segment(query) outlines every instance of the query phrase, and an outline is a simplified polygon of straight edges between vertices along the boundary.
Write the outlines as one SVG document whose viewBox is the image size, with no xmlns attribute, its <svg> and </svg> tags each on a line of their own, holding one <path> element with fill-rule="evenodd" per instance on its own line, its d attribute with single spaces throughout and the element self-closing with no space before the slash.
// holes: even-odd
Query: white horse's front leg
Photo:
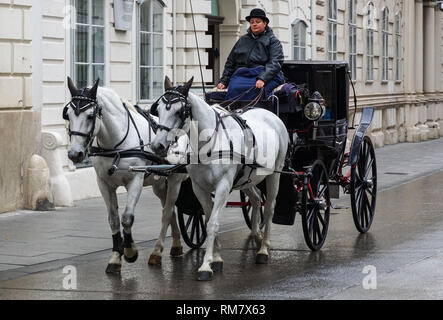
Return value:
<svg viewBox="0 0 443 320">
<path fill-rule="evenodd" d="M 162 215 L 162 225 L 158 239 L 154 247 L 154 250 L 151 255 L 148 262 L 149 265 L 160 265 L 162 256 L 163 246 L 169 224 L 171 224 L 173 240 L 173 244 L 171 250 L 171 255 L 178 256 L 184 252 L 180 242 L 180 235 L 177 224 L 175 220 L 174 208 L 180 189 L 182 178 L 180 175 L 171 175 L 167 181 L 167 192 L 164 185 L 160 186 L 156 184 L 153 186 L 154 192 L 161 200 L 163 208 Z"/>
<path fill-rule="evenodd" d="M 220 245 L 217 238 L 219 227 L 219 215 L 222 209 L 225 207 L 228 200 L 230 189 L 230 184 L 225 180 L 219 184 L 216 190 L 212 211 L 207 224 L 207 239 L 206 241 L 207 245 L 203 263 L 198 270 L 198 280 L 211 280 L 213 275 L 213 268 L 216 271 L 221 271 L 223 261 L 220 255 Z M 197 197 L 199 196 L 196 192 Z M 196 191 L 194 187 L 194 192 Z"/>
<path fill-rule="evenodd" d="M 136 174 L 132 180 L 126 185 L 127 193 L 127 202 L 126 206 L 125 211 L 122 216 L 123 236 L 123 249 L 124 257 L 127 262 L 132 263 L 136 261 L 138 257 L 138 252 L 135 244 L 133 240 L 131 231 L 134 220 L 134 213 L 135 207 L 139 199 L 142 190 L 144 177 L 143 178 L 143 174 Z"/>
<path fill-rule="evenodd" d="M 106 273 L 111 274 L 120 274 L 121 270 L 121 257 L 123 253 L 123 241 L 121 236 L 120 227 L 120 220 L 118 210 L 118 203 L 116 193 L 116 188 L 111 187 L 107 184 L 101 179 L 97 177 L 97 182 L 101 193 L 105 202 L 107 208 L 108 214 L 108 221 L 111 229 L 113 241 L 112 257 L 109 261 L 106 269 Z"/>
<path fill-rule="evenodd" d="M 278 193 L 279 185 L 280 173 L 275 173 L 266 177 L 266 187 L 267 195 L 266 202 L 264 208 L 264 217 L 265 227 L 264 234 L 260 249 L 256 256 L 256 264 L 265 264 L 268 262 L 270 243 L 270 234 L 271 222 L 276 202 L 276 198 Z"/>
</svg>

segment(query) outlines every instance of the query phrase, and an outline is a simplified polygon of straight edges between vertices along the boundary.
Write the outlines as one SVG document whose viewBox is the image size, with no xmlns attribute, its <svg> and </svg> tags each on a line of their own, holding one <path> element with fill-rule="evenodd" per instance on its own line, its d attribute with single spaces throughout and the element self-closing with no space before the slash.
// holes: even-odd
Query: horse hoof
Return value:
<svg viewBox="0 0 443 320">
<path fill-rule="evenodd" d="M 258 264 L 267 264 L 268 262 L 268 255 L 262 254 L 258 254 L 256 255 L 256 259 L 255 263 Z"/>
<path fill-rule="evenodd" d="M 113 274 L 120 275 L 121 273 L 121 265 L 119 264 L 108 264 L 108 265 L 106 269 L 106 273 L 109 274 Z"/>
<path fill-rule="evenodd" d="M 151 255 L 148 261 L 148 265 L 153 265 L 151 266 L 157 265 L 161 265 L 162 257 L 160 256 L 151 254 Z"/>
<path fill-rule="evenodd" d="M 181 246 L 179 247 L 171 247 L 170 254 L 170 255 L 175 257 L 183 255 L 183 247 Z"/>
<path fill-rule="evenodd" d="M 124 257 L 125 261 L 129 263 L 133 263 L 137 260 L 138 256 L 138 251 L 135 251 L 137 252 L 133 255 L 135 256 L 129 257 L 128 258 L 125 254 Z"/>
<path fill-rule="evenodd" d="M 200 271 L 202 272 L 198 272 L 198 281 L 208 281 L 212 280 L 213 276 L 213 272 L 207 271 Z"/>
<path fill-rule="evenodd" d="M 211 268 L 213 271 L 214 272 L 222 272 L 223 268 L 223 261 L 217 261 L 219 262 L 215 262 L 211 263 Z"/>
</svg>

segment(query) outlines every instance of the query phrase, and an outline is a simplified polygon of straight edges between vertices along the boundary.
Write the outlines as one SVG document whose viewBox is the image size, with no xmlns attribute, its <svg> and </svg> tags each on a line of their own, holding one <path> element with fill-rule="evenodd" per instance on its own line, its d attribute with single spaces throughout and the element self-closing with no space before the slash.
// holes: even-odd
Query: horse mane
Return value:
<svg viewBox="0 0 443 320">
<path fill-rule="evenodd" d="M 131 103 L 126 99 L 122 97 L 119 96 L 114 89 L 107 87 L 99 87 L 97 91 L 97 100 L 100 105 L 103 106 L 107 103 L 112 102 L 117 106 L 119 106 L 123 107 L 122 104 L 124 103 L 128 109 L 132 111 L 136 114 L 138 113 L 132 103 Z"/>
<path fill-rule="evenodd" d="M 220 105 L 221 104 L 216 104 L 210 105 L 205 102 L 207 101 L 205 101 L 199 96 L 198 95 L 191 92 L 190 93 L 189 91 L 188 96 L 190 95 L 194 96 L 194 97 L 199 99 L 206 103 L 209 107 L 219 112 L 219 113 L 221 112 L 228 113 L 229 111 L 225 108 Z"/>
</svg>

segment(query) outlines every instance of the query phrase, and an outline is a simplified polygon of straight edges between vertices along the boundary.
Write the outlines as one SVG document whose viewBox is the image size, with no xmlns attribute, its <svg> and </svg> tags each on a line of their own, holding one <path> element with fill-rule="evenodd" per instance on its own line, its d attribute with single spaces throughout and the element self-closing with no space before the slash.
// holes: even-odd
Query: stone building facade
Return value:
<svg viewBox="0 0 443 320">
<path fill-rule="evenodd" d="M 92 84 L 95 78 L 100 77 L 102 85 L 114 88 L 118 94 L 132 102 L 148 106 L 162 91 L 164 75 L 168 75 L 177 85 L 194 76 L 195 91 L 201 91 L 201 80 L 198 51 L 203 67 L 203 77 L 207 87 L 217 83 L 229 52 L 239 37 L 246 32 L 248 25 L 245 18 L 253 7 L 262 7 L 267 13 L 272 29 L 283 44 L 285 59 L 342 60 L 349 62 L 358 99 L 357 120 L 362 106 L 376 106 L 375 118 L 368 134 L 377 147 L 400 142 L 419 142 L 443 135 L 442 27 L 443 14 L 434 1 L 410 0 L 212 0 L 180 0 L 0 0 L 0 121 L 2 150 L 12 150 L 0 154 L 0 212 L 20 207 L 23 201 L 27 162 L 32 153 L 42 154 L 49 163 L 57 163 L 58 169 L 52 169 L 51 174 L 66 180 L 73 200 L 100 195 L 95 183 L 94 170 L 90 167 L 75 167 L 67 158 L 68 137 L 65 122 L 61 116 L 62 108 L 70 98 L 65 76 L 70 75 L 79 86 Z M 116 23 L 115 18 L 126 20 L 131 30 L 122 30 Z M 117 6 L 130 8 L 129 13 L 116 10 Z M 194 22 L 199 46 L 197 51 L 194 30 Z"/>
</svg>

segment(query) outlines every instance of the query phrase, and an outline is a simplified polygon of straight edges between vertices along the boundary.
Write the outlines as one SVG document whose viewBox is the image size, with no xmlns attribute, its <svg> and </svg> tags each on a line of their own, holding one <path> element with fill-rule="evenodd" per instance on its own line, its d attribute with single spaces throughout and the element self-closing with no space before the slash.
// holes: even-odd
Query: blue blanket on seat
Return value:
<svg viewBox="0 0 443 320">
<path fill-rule="evenodd" d="M 237 69 L 230 79 L 227 93 L 225 99 L 228 100 L 233 99 L 240 95 L 255 85 L 257 80 L 257 76 L 263 72 L 264 68 L 263 66 L 260 66 L 252 68 L 247 68 L 245 67 Z M 266 97 L 262 97 L 262 99 L 266 99 L 268 96 L 272 95 L 272 92 L 275 88 L 284 83 L 284 78 L 280 74 L 276 74 L 278 75 L 268 83 L 265 86 Z M 239 99 L 240 100 L 253 100 L 257 95 L 259 91 L 257 89 L 253 89 Z"/>
</svg>

